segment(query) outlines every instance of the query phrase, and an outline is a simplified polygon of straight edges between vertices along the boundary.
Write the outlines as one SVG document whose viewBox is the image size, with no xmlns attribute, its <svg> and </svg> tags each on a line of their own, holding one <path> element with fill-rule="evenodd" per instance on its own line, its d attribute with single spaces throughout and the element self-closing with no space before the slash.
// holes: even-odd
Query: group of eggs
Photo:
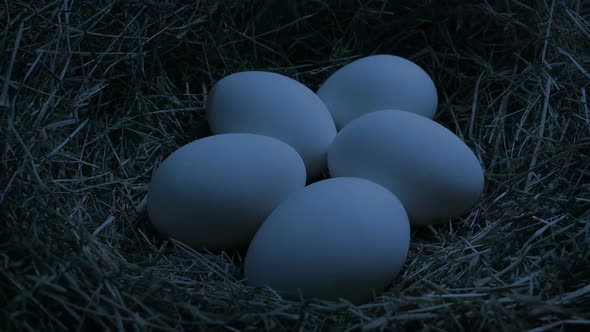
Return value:
<svg viewBox="0 0 590 332">
<path fill-rule="evenodd" d="M 315 297 L 330 300 L 345 299 L 353 303 L 363 303 L 390 284 L 403 267 L 410 246 L 410 225 L 419 226 L 447 221 L 464 213 L 476 203 L 484 190 L 484 175 L 480 163 L 469 147 L 450 131 L 432 120 L 437 108 L 437 93 L 434 83 L 425 71 L 409 60 L 394 55 L 373 55 L 349 63 L 332 74 L 315 93 L 297 81 L 276 73 L 260 71 L 244 71 L 224 77 L 210 91 L 207 106 L 207 117 L 213 135 L 184 145 L 165 159 L 154 174 L 149 188 L 147 206 L 150 219 L 158 232 L 197 248 L 224 249 L 248 246 L 244 264 L 245 281 L 252 286 L 268 286 L 286 298 Z M 313 182 L 327 169 L 331 178 Z"/>
</svg>

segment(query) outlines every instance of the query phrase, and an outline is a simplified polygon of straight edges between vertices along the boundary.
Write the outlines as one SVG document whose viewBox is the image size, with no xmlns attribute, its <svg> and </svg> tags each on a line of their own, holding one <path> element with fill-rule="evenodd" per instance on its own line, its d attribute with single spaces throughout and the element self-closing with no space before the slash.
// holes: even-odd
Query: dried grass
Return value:
<svg viewBox="0 0 590 332">
<path fill-rule="evenodd" d="M 0 137 L 0 238 L 0 330 L 87 330 L 93 328 L 113 330 L 370 330 L 418 329 L 428 331 L 587 330 L 590 323 L 590 100 L 590 6 L 584 1 L 400 1 L 309 1 L 284 7 L 273 1 L 4 1 L 0 7 Z M 414 230 L 407 265 L 386 292 L 367 305 L 313 301 L 299 303 L 281 300 L 270 290 L 245 287 L 241 273 L 243 251 L 205 254 L 155 236 L 143 208 L 147 185 L 155 165 L 182 144 L 209 134 L 203 120 L 206 92 L 217 80 L 233 72 L 250 69 L 273 70 L 295 78 L 314 89 L 341 65 L 371 53 L 391 53 L 413 59 L 430 73 L 439 89 L 440 107 L 436 118 L 471 146 L 486 169 L 486 197 L 470 213 L 448 224 Z"/>
</svg>

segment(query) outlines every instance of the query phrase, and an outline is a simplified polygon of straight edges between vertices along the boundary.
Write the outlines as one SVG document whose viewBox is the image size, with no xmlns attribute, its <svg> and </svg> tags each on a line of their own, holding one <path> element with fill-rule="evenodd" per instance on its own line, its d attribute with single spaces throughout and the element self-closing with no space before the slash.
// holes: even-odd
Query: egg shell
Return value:
<svg viewBox="0 0 590 332">
<path fill-rule="evenodd" d="M 410 227 L 407 215 L 399 200 L 389 191 L 383 187 L 367 180 L 356 178 L 337 178 L 316 182 L 293 194 L 277 207 L 258 230 L 246 254 L 244 269 L 248 285 L 270 287 L 288 299 L 299 299 L 299 294 L 305 297 L 332 300 L 343 298 L 354 303 L 362 303 L 371 299 L 373 292 L 377 293 L 390 284 L 402 268 L 408 253 L 410 240 Z"/>
<path fill-rule="evenodd" d="M 382 54 L 365 57 L 354 61 L 344 66 L 332 74 L 320 87 L 317 94 L 324 102 L 331 114 L 339 131 L 347 124 L 354 119 L 369 112 L 386 109 L 403 109 L 432 119 L 436 111 L 438 100 L 436 88 L 430 76 L 418 65 L 408 60 L 398 56 Z"/>
<path fill-rule="evenodd" d="M 281 201 L 293 192 L 304 187 L 306 180 L 304 164 L 299 155 L 293 148 L 277 139 L 260 135 L 243 133 L 236 133 L 211 136 L 194 141 L 183 146 L 174 152 L 163 161 L 153 176 L 148 192 L 147 207 L 149 218 L 156 229 L 164 235 L 174 238 L 191 246 L 212 249 L 222 249 L 247 245 L 263 221 Z"/>
<path fill-rule="evenodd" d="M 262 71 L 246 71 L 232 74 L 218 81 L 212 89 L 208 98 L 207 115 L 212 132 L 216 134 L 235 132 L 246 132 L 271 136 L 281 140 L 292 146 L 301 155 L 306 167 L 307 175 L 310 180 L 320 176 L 326 168 L 326 152 L 337 131 L 332 118 L 326 107 L 317 95 L 307 87 L 295 80 L 280 74 Z"/>
<path fill-rule="evenodd" d="M 328 152 L 328 164 L 329 172 L 332 177 L 359 177 L 373 181 L 391 190 L 400 200 L 406 209 L 412 225 L 424 225 L 447 221 L 451 218 L 459 216 L 475 204 L 484 191 L 484 172 L 477 158 L 463 141 L 446 128 L 432 120 L 409 112 L 397 110 L 383 110 L 367 114 L 352 121 L 338 133 Z"/>
</svg>

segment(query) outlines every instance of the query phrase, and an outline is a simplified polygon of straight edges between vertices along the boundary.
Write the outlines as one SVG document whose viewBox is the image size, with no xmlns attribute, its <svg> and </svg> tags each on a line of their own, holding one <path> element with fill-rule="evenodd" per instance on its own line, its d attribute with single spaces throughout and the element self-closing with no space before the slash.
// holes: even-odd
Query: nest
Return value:
<svg viewBox="0 0 590 332">
<path fill-rule="evenodd" d="M 303 1 L 291 6 L 278 1 L 14 1 L 6 1 L 1 13 L 0 64 L 0 286 L 2 330 L 116 329 L 121 330 L 414 330 L 439 331 L 584 329 L 583 324 L 590 324 L 590 109 L 590 6 L 584 1 L 434 1 Z M 158 236 L 151 227 L 144 208 L 147 185 L 157 164 L 180 146 L 209 134 L 204 116 L 207 92 L 221 77 L 242 70 L 270 70 L 296 79 L 314 90 L 335 70 L 357 58 L 377 53 L 396 54 L 416 62 L 431 75 L 439 91 L 439 107 L 435 119 L 471 146 L 486 172 L 485 197 L 469 213 L 446 224 L 414 229 L 407 263 L 388 289 L 368 304 L 356 306 L 344 301 L 285 301 L 269 289 L 249 288 L 242 279 L 243 251 L 214 253 L 198 251 Z"/>
</svg>

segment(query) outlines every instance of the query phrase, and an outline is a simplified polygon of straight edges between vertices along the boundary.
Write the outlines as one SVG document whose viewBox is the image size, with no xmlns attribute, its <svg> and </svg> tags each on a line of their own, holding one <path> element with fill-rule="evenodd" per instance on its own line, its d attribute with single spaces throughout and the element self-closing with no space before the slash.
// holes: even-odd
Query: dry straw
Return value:
<svg viewBox="0 0 590 332">
<path fill-rule="evenodd" d="M 81 1 L 4 1 L 0 5 L 0 225 L 0 330 L 49 330 L 107 328 L 113 330 L 274 330 L 360 330 L 419 329 L 430 331 L 586 330 L 590 321 L 590 19 L 590 7 L 586 1 L 383 1 L 305 1 L 296 6 L 277 1 Z M 374 53 L 396 54 L 413 60 L 431 74 L 439 90 L 440 104 L 436 119 L 468 143 L 486 169 L 486 196 L 470 213 L 447 224 L 413 231 L 407 265 L 388 290 L 366 306 L 316 301 L 298 303 L 281 300 L 272 290 L 247 288 L 241 279 L 242 252 L 204 253 L 158 238 L 149 225 L 143 206 L 147 185 L 156 164 L 181 145 L 207 134 L 203 119 L 207 90 L 223 76 L 246 69 L 273 70 L 295 78 L 315 89 L 333 71 L 356 58 Z"/>
</svg>

